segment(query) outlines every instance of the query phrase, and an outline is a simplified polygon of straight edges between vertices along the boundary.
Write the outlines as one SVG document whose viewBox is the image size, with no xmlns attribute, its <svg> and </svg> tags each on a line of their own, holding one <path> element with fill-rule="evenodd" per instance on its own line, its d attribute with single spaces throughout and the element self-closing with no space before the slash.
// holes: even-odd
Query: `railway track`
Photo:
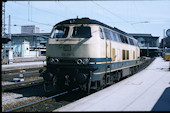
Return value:
<svg viewBox="0 0 170 113">
<path fill-rule="evenodd" d="M 11 74 L 14 73 L 19 73 L 20 71 L 21 70 L 25 70 L 26 72 L 35 71 L 39 70 L 43 68 L 47 68 L 45 67 L 39 67 L 25 68 L 23 67 L 22 69 L 14 69 L 16 68 L 12 69 L 2 69 L 1 75 L 2 74 L 3 75 L 11 73 Z"/>
<path fill-rule="evenodd" d="M 2 85 L 2 91 L 5 92 L 18 89 L 22 89 L 27 87 L 31 87 L 39 85 L 42 85 L 44 80 L 42 79 L 38 79 L 36 80 L 26 81 L 12 84 L 6 85 Z"/>
<path fill-rule="evenodd" d="M 20 70 L 4 71 L 5 74 L 0 75 L 2 76 L 2 91 L 9 91 L 17 89 L 20 89 L 33 86 L 38 85 L 42 85 L 43 83 L 43 79 L 44 78 L 40 77 L 39 70 L 41 68 L 36 68 L 32 69 L 24 70 L 24 72 L 20 72 Z M 17 78 L 20 79 L 20 74 L 24 75 L 23 76 L 22 79 L 26 80 L 22 82 L 21 82 L 13 80 L 15 79 L 13 78 Z M 3 85 L 3 84 L 7 84 L 8 85 Z"/>
<path fill-rule="evenodd" d="M 35 77 L 39 77 L 40 73 L 39 75 L 39 70 L 41 69 L 45 69 L 45 66 L 44 68 L 40 68 L 28 69 L 21 69 L 25 71 L 26 72 L 19 72 L 22 70 L 16 70 L 2 71 L 1 75 L 2 73 L 1 78 L 2 76 L 2 81 L 12 81 L 13 78 L 18 77 L 20 77 L 18 76 L 22 73 L 24 77 L 24 78 Z"/>
<path fill-rule="evenodd" d="M 41 103 L 47 103 L 60 96 L 64 96 L 65 94 L 69 94 L 69 92 L 68 91 L 64 91 L 64 92 L 50 96 L 44 99 L 43 99 L 33 102 L 27 104 L 17 107 L 4 111 L 5 112 L 14 112 L 27 111 L 31 111 L 33 107 L 34 109 L 34 111 L 39 111 L 37 110 L 41 108 L 36 108 L 36 105 L 40 106 Z M 72 90 L 72 92 L 76 91 L 80 88 L 76 88 Z M 58 104 L 61 104 L 59 101 Z"/>
</svg>

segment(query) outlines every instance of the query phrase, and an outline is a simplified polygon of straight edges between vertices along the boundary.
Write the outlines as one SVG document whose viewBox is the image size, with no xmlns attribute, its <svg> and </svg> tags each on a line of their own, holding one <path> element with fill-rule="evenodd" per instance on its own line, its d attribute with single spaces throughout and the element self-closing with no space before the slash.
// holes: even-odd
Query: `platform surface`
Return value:
<svg viewBox="0 0 170 113">
<path fill-rule="evenodd" d="M 170 78 L 169 63 L 168 61 L 164 61 L 161 57 L 157 57 L 146 69 L 130 77 L 123 80 L 104 89 L 74 102 L 62 107 L 55 110 L 52 112 L 65 111 L 170 111 Z"/>
</svg>

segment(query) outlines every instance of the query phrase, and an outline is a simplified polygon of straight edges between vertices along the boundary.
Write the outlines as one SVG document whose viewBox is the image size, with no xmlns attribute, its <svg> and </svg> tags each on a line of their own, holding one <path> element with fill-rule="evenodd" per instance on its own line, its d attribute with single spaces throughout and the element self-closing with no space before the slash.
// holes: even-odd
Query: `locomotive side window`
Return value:
<svg viewBox="0 0 170 113">
<path fill-rule="evenodd" d="M 110 31 L 110 35 L 112 40 L 115 41 L 117 41 L 116 36 L 114 32 Z"/>
<path fill-rule="evenodd" d="M 110 31 L 104 28 L 104 32 L 107 40 L 111 40 Z"/>
<path fill-rule="evenodd" d="M 103 39 L 104 39 L 103 32 L 101 28 L 100 29 L 100 38 Z"/>
<path fill-rule="evenodd" d="M 122 35 L 120 35 L 120 38 L 122 42 L 128 44 L 128 41 L 126 37 Z"/>
<path fill-rule="evenodd" d="M 120 38 L 120 35 L 116 33 L 115 34 L 116 38 L 118 42 L 122 42 Z"/>
<path fill-rule="evenodd" d="M 121 42 L 125 43 L 125 41 L 122 35 L 119 35 L 121 40 Z"/>
<path fill-rule="evenodd" d="M 81 27 L 74 27 L 73 30 L 72 38 L 90 38 L 91 36 L 91 28 L 89 27 L 79 26 Z"/>
<path fill-rule="evenodd" d="M 57 27 L 55 30 L 55 32 L 53 38 L 66 38 L 68 35 L 69 27 Z"/>
<path fill-rule="evenodd" d="M 133 40 L 135 46 L 137 46 L 137 44 L 136 40 Z"/>
<path fill-rule="evenodd" d="M 134 43 L 132 39 L 130 38 L 129 37 L 130 44 L 133 45 L 134 45 Z"/>
<path fill-rule="evenodd" d="M 123 36 L 125 40 L 125 43 L 128 44 L 128 40 L 127 37 Z"/>
<path fill-rule="evenodd" d="M 126 38 L 129 45 L 130 43 L 129 38 L 127 37 Z"/>
</svg>

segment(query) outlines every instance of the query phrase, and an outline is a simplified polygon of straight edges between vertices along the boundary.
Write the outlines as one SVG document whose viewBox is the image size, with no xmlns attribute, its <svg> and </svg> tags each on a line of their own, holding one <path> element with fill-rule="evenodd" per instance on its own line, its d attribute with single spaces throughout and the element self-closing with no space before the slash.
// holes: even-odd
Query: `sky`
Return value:
<svg viewBox="0 0 170 113">
<path fill-rule="evenodd" d="M 40 28 L 40 33 L 50 33 L 54 25 L 61 21 L 73 18 L 79 18 L 86 17 L 97 20 L 106 24 L 112 27 L 116 27 L 128 33 L 132 33 L 149 34 L 160 37 L 159 42 L 164 37 L 166 30 L 170 29 L 170 0 L 129 0 L 117 1 L 111 0 L 113 1 L 7 1 L 5 4 L 5 17 L 6 29 L 6 33 L 8 33 L 9 14 L 11 17 L 11 34 L 21 33 L 21 26 L 28 25 L 34 25 Z"/>
</svg>

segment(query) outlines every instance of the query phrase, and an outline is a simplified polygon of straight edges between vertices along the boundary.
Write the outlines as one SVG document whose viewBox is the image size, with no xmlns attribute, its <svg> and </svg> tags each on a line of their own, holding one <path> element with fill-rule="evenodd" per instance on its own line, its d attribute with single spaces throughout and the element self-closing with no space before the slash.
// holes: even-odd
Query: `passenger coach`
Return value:
<svg viewBox="0 0 170 113">
<path fill-rule="evenodd" d="M 114 28 L 107 25 L 98 21 L 87 18 L 74 18 L 76 19 L 71 19 L 63 21 L 55 25 L 51 33 L 51 38 L 48 40 L 46 53 L 47 61 L 47 69 L 42 75 L 44 79 L 45 83 L 45 89 L 48 90 L 48 88 L 54 87 L 59 90 L 60 89 L 71 88 L 79 86 L 81 88 L 89 92 L 91 88 L 97 90 L 114 82 L 118 82 L 121 78 L 132 74 L 137 71 L 139 66 L 139 62 L 140 50 L 137 43 L 137 40 L 132 37 L 126 33 L 114 27 Z"/>
</svg>

